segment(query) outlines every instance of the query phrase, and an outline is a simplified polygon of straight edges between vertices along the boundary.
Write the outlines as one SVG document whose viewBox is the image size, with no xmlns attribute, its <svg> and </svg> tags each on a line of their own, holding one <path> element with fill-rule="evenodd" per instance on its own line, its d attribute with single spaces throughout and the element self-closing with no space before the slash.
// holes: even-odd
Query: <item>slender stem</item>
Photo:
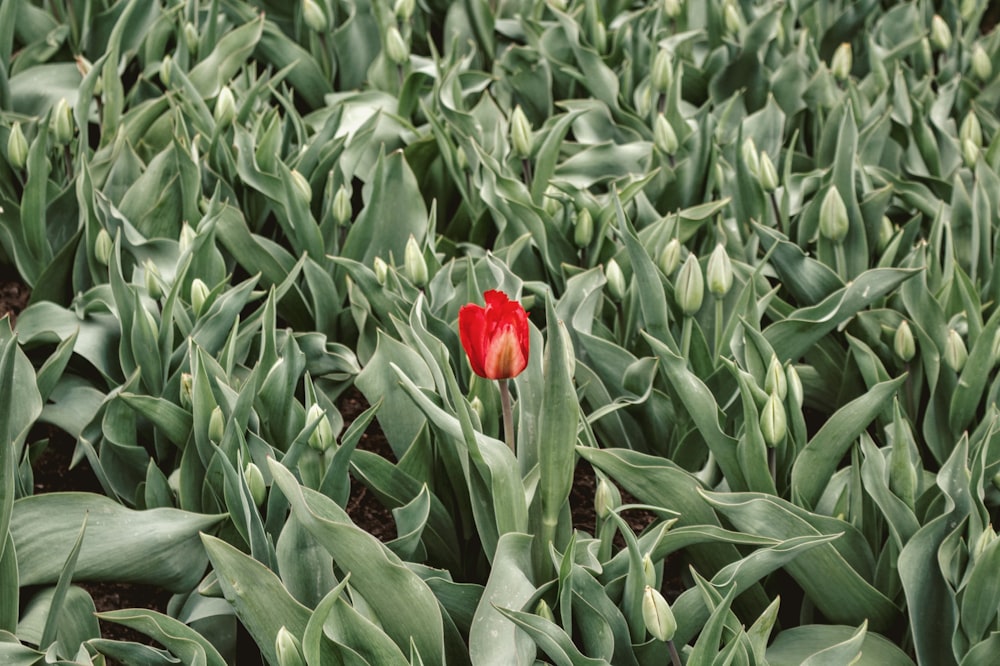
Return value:
<svg viewBox="0 0 1000 666">
<path fill-rule="evenodd" d="M 681 349 L 682 357 L 686 359 L 689 355 L 690 343 L 692 330 L 692 317 L 686 314 L 683 318 L 682 330 Z"/>
<path fill-rule="evenodd" d="M 780 209 L 776 196 L 775 191 L 772 190 L 769 194 L 770 199 L 774 213 L 777 231 L 784 233 Z"/>
<path fill-rule="evenodd" d="M 513 417 L 511 403 L 510 393 L 507 379 L 498 380 L 500 390 L 504 429 L 504 434 L 505 440 L 512 452 L 516 451 L 514 433 Z"/>
<path fill-rule="evenodd" d="M 673 666 L 683 666 L 679 655 L 673 640 L 667 641 L 671 657 L 671 661 Z"/>
<path fill-rule="evenodd" d="M 715 302 L 714 341 L 714 347 L 716 362 L 722 355 L 721 347 L 722 343 L 723 323 L 723 303 L 722 298 L 716 297 Z"/>
<path fill-rule="evenodd" d="M 769 471 L 776 489 L 778 485 L 777 481 L 776 458 L 776 447 L 767 447 L 767 454 Z"/>
<path fill-rule="evenodd" d="M 844 251 L 843 242 L 836 242 L 834 245 L 835 257 L 837 273 L 845 282 L 848 278 L 847 273 L 846 256 Z"/>
</svg>

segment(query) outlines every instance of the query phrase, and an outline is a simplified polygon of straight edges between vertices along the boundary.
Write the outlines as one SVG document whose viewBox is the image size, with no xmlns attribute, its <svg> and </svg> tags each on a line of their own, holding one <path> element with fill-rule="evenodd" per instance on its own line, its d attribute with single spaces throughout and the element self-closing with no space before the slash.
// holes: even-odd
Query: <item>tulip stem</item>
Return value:
<svg viewBox="0 0 1000 666">
<path fill-rule="evenodd" d="M 672 639 L 667 641 L 669 650 L 670 651 L 671 661 L 673 666 L 682 666 L 682 663 L 676 647 L 674 642 Z"/>
<path fill-rule="evenodd" d="M 681 353 L 683 358 L 687 359 L 689 354 L 690 344 L 692 330 L 692 317 L 686 314 L 683 318 L 682 326 Z"/>
<path fill-rule="evenodd" d="M 847 270 L 846 257 L 843 245 L 843 242 L 837 242 L 834 244 L 835 260 L 837 272 L 842 279 L 846 281 L 848 279 Z"/>
<path fill-rule="evenodd" d="M 722 298 L 718 297 L 714 299 L 715 301 L 714 341 L 714 349 L 717 362 L 722 356 L 723 320 L 724 313 L 723 308 L 723 302 Z"/>
<path fill-rule="evenodd" d="M 516 452 L 514 433 L 513 417 L 511 403 L 510 393 L 507 379 L 498 380 L 500 390 L 505 440 L 512 452 Z"/>
</svg>

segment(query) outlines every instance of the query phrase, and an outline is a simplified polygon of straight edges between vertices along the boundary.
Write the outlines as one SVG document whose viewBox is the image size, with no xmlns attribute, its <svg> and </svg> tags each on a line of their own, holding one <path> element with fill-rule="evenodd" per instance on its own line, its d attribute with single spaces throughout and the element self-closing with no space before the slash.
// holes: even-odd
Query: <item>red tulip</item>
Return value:
<svg viewBox="0 0 1000 666">
<path fill-rule="evenodd" d="M 459 330 L 461 343 L 468 356 L 471 367 L 476 374 L 488 379 L 505 379 L 514 377 L 523 371 L 527 364 L 529 353 L 529 335 L 527 313 L 518 301 L 512 301 L 501 291 L 491 290 L 484 293 L 485 308 L 474 304 L 464 305 L 459 312 Z"/>
</svg>

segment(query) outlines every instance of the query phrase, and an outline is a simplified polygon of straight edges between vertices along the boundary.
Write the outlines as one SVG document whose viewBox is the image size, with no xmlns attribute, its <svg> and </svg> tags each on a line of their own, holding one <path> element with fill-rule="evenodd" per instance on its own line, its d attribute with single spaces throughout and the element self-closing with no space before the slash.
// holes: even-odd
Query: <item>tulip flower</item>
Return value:
<svg viewBox="0 0 1000 666">
<path fill-rule="evenodd" d="M 515 377 L 523 371 L 527 364 L 529 355 L 529 334 L 527 314 L 521 304 L 508 298 L 503 292 L 491 290 L 484 293 L 485 307 L 474 304 L 464 305 L 459 312 L 459 328 L 460 340 L 474 372 L 481 377 L 499 380 L 507 444 L 513 449 L 513 423 L 507 379 Z"/>
</svg>

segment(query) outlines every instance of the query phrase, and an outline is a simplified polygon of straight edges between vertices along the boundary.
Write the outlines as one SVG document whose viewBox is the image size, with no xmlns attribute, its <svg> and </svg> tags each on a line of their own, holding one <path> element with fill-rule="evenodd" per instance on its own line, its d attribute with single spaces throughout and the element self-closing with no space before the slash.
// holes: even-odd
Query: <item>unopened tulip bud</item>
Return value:
<svg viewBox="0 0 1000 666">
<path fill-rule="evenodd" d="M 595 50 L 599 53 L 604 53 L 607 48 L 607 29 L 605 23 L 599 20 L 594 23 L 592 38 Z"/>
<path fill-rule="evenodd" d="M 751 137 L 747 137 L 741 147 L 741 156 L 749 171 L 754 177 L 759 177 L 759 171 L 760 167 L 759 160 L 759 155 L 755 143 Z"/>
<path fill-rule="evenodd" d="M 216 406 L 212 410 L 209 421 L 208 432 L 209 439 L 215 444 L 219 444 L 222 440 L 224 436 L 225 425 L 225 421 L 223 413 L 220 407 Z"/>
<path fill-rule="evenodd" d="M 793 365 L 789 364 L 786 369 L 786 375 L 788 395 L 790 403 L 794 408 L 801 409 L 804 402 L 804 395 L 802 383 L 799 374 Z"/>
<path fill-rule="evenodd" d="M 210 294 L 208 286 L 200 278 L 196 278 L 191 282 L 190 293 L 190 300 L 195 317 L 200 315 Z"/>
<path fill-rule="evenodd" d="M 785 370 L 776 356 L 773 353 L 765 375 L 764 384 L 764 391 L 778 395 L 779 399 L 783 401 L 787 394 L 787 380 Z"/>
<path fill-rule="evenodd" d="M 952 33 L 946 21 L 940 15 L 936 14 L 932 17 L 930 33 L 930 40 L 933 47 L 939 51 L 947 51 L 951 45 L 952 39 Z"/>
<path fill-rule="evenodd" d="M 170 83 L 170 74 L 173 62 L 171 54 L 165 54 L 160 64 L 160 79 L 165 86 L 169 87 Z"/>
<path fill-rule="evenodd" d="M 193 54 L 197 53 L 199 42 L 198 30 L 193 23 L 188 22 L 184 25 L 183 32 L 184 40 L 189 53 Z"/>
<path fill-rule="evenodd" d="M 150 298 L 157 300 L 162 296 L 162 288 L 161 286 L 162 278 L 157 266 L 152 260 L 147 259 L 144 263 L 144 280 L 147 293 Z"/>
<path fill-rule="evenodd" d="M 723 10 L 724 25 L 727 32 L 731 34 L 738 33 L 742 25 L 742 18 L 739 11 L 734 2 L 725 2 Z"/>
<path fill-rule="evenodd" d="M 485 407 L 482 401 L 478 396 L 474 396 L 470 401 L 470 406 L 477 416 L 481 423 L 486 416 Z"/>
<path fill-rule="evenodd" d="M 959 11 L 962 19 L 966 21 L 970 20 L 980 3 L 980 0 L 962 0 L 960 4 Z"/>
<path fill-rule="evenodd" d="M 380 257 L 375 257 L 373 261 L 373 271 L 377 281 L 380 285 L 384 285 L 386 282 L 388 274 L 388 264 Z"/>
<path fill-rule="evenodd" d="M 236 116 L 236 108 L 235 99 L 229 86 L 223 86 L 220 91 L 215 101 L 214 111 L 213 116 L 217 124 L 224 127 L 230 125 Z"/>
<path fill-rule="evenodd" d="M 332 428 L 324 410 L 318 404 L 314 403 L 308 411 L 306 419 L 307 424 L 311 424 L 316 423 L 316 426 L 310 435 L 308 441 L 309 445 L 314 449 L 321 452 L 326 451 L 334 442 L 334 435 Z"/>
<path fill-rule="evenodd" d="M 397 0 L 394 6 L 394 14 L 398 20 L 404 23 L 409 21 L 413 14 L 415 9 L 415 0 Z"/>
<path fill-rule="evenodd" d="M 646 118 L 653 107 L 653 94 L 652 87 L 647 80 L 637 87 L 635 94 L 636 114 L 640 117 Z"/>
<path fill-rule="evenodd" d="M 305 662 L 301 653 L 301 644 L 297 638 L 282 625 L 277 634 L 275 641 L 275 653 L 278 662 L 278 666 L 305 666 Z"/>
<path fill-rule="evenodd" d="M 997 532 L 993 529 L 992 524 L 988 524 L 976 540 L 971 553 L 973 562 L 975 562 L 997 538 Z"/>
<path fill-rule="evenodd" d="M 536 615 L 550 622 L 554 622 L 555 620 L 551 607 L 548 604 L 544 599 L 540 599 L 536 605 L 535 612 Z"/>
<path fill-rule="evenodd" d="M 72 140 L 74 131 L 74 125 L 72 111 L 69 104 L 65 98 L 61 98 L 53 109 L 51 119 L 51 129 L 55 142 L 60 145 L 66 145 Z"/>
<path fill-rule="evenodd" d="M 778 175 L 774 164 L 766 152 L 761 152 L 759 158 L 759 181 L 764 192 L 772 192 L 777 189 L 779 182 Z"/>
<path fill-rule="evenodd" d="M 552 219 L 557 221 L 561 220 L 564 207 L 560 197 L 559 190 L 550 184 L 543 195 L 543 208 L 546 214 Z"/>
<path fill-rule="evenodd" d="M 662 48 L 657 52 L 653 62 L 650 78 L 652 88 L 655 92 L 663 94 L 669 90 L 673 77 L 673 59 L 669 50 Z"/>
<path fill-rule="evenodd" d="M 253 462 L 249 462 L 244 469 L 244 479 L 247 485 L 254 503 L 258 507 L 262 505 L 266 498 L 266 484 L 262 473 L 258 466 Z"/>
<path fill-rule="evenodd" d="M 777 393 L 771 393 L 764 406 L 760 415 L 760 427 L 765 443 L 770 447 L 775 447 L 783 441 L 787 432 L 787 423 L 784 405 Z"/>
<path fill-rule="evenodd" d="M 972 49 L 971 64 L 972 72 L 980 81 L 985 82 L 989 80 L 992 76 L 993 70 L 991 58 L 982 45 L 977 42 Z"/>
<path fill-rule="evenodd" d="M 830 70 L 834 77 L 839 81 L 846 81 L 850 76 L 853 65 L 853 54 L 850 42 L 843 42 L 835 51 L 831 59 Z"/>
<path fill-rule="evenodd" d="M 195 230 L 187 222 L 183 222 L 178 241 L 179 248 L 182 253 L 185 252 L 192 247 L 197 235 Z"/>
<path fill-rule="evenodd" d="M 836 243 L 841 243 L 846 236 L 849 228 L 849 220 L 846 206 L 836 186 L 830 186 L 822 202 L 819 217 L 819 231 L 824 237 Z"/>
<path fill-rule="evenodd" d="M 664 275 L 669 277 L 673 274 L 680 262 L 681 246 L 678 238 L 672 238 L 664 247 L 659 256 L 658 261 L 659 266 Z"/>
<path fill-rule="evenodd" d="M 533 142 L 531 125 L 523 111 L 520 105 L 517 105 L 511 113 L 510 122 L 510 126 L 511 142 L 515 156 L 522 159 L 528 158 L 531 155 Z"/>
<path fill-rule="evenodd" d="M 920 75 L 924 75 L 930 72 L 933 68 L 933 53 L 929 39 L 926 36 L 921 38 L 918 49 L 914 57 L 916 66 L 916 70 Z"/>
<path fill-rule="evenodd" d="M 973 168 L 978 160 L 980 152 L 980 147 L 971 140 L 967 139 L 961 142 L 962 148 L 963 163 L 969 168 Z"/>
<path fill-rule="evenodd" d="M 412 283 L 419 288 L 427 284 L 429 277 L 427 264 L 422 251 L 414 236 L 411 235 L 405 247 L 404 254 L 404 266 Z"/>
<path fill-rule="evenodd" d="M 662 6 L 664 13 L 667 18 L 673 19 L 680 15 L 682 9 L 681 0 L 663 0 Z"/>
<path fill-rule="evenodd" d="M 731 289 L 733 281 L 733 273 L 732 264 L 724 245 L 718 243 L 708 259 L 706 270 L 706 280 L 709 292 L 716 298 L 723 298 Z"/>
<path fill-rule="evenodd" d="M 982 128 L 978 118 L 974 111 L 967 113 L 960 126 L 959 133 L 959 138 L 963 141 L 970 140 L 978 147 L 983 146 L 983 137 Z"/>
<path fill-rule="evenodd" d="M 409 47 L 399 30 L 394 24 L 387 30 L 385 38 L 385 51 L 387 56 L 391 62 L 397 65 L 401 65 L 407 62 L 409 58 Z"/>
<path fill-rule="evenodd" d="M 312 188 L 305 176 L 296 169 L 292 169 L 291 173 L 293 189 L 301 201 L 308 206 L 312 199 Z"/>
<path fill-rule="evenodd" d="M 644 554 L 641 562 L 642 566 L 643 575 L 646 586 L 651 587 L 655 587 L 656 583 L 656 573 L 655 566 L 652 561 L 650 553 Z"/>
<path fill-rule="evenodd" d="M 994 337 L 991 354 L 991 362 L 993 366 L 996 366 L 999 361 L 1000 363 L 1000 330 L 998 330 Z"/>
<path fill-rule="evenodd" d="M 182 407 L 190 411 L 193 405 L 192 397 L 193 385 L 193 377 L 191 373 L 187 372 L 183 372 L 181 375 L 179 389 L 179 400 Z"/>
<path fill-rule="evenodd" d="M 945 343 L 943 358 L 945 364 L 957 373 L 962 370 L 966 362 L 968 355 L 967 349 L 961 335 L 954 329 L 949 329 L 948 337 Z"/>
<path fill-rule="evenodd" d="M 662 642 L 671 641 L 677 629 L 677 622 L 668 603 L 659 591 L 652 587 L 647 585 L 644 590 L 642 605 L 642 611 L 644 623 L 647 630 L 653 637 Z"/>
<path fill-rule="evenodd" d="M 914 357 L 916 352 L 915 341 L 911 328 L 907 321 L 903 319 L 896 330 L 893 337 L 893 349 L 897 357 L 904 362 L 908 362 Z"/>
<path fill-rule="evenodd" d="M 885 250 L 894 235 L 895 231 L 891 221 L 887 216 L 882 216 L 879 229 L 878 244 L 879 253 Z"/>
<path fill-rule="evenodd" d="M 332 207 L 332 213 L 335 221 L 340 225 L 344 225 L 351 220 L 353 213 L 351 198 L 345 186 L 341 185 L 334 196 Z"/>
<path fill-rule="evenodd" d="M 577 247 L 583 248 L 589 246 L 593 238 L 594 230 L 594 224 L 592 215 L 587 208 L 582 208 L 577 215 L 574 227 L 574 242 Z"/>
<path fill-rule="evenodd" d="M 619 303 L 624 299 L 626 290 L 626 283 L 624 275 L 618 263 L 612 257 L 608 262 L 605 268 L 605 275 L 607 282 L 609 295 L 614 303 Z"/>
<path fill-rule="evenodd" d="M 612 511 L 616 510 L 621 504 L 621 498 L 620 493 L 617 487 L 602 477 L 598 483 L 595 493 L 594 500 L 594 505 L 596 516 L 601 520 L 606 519 Z"/>
<path fill-rule="evenodd" d="M 704 288 L 704 280 L 699 262 L 694 253 L 690 253 L 679 271 L 675 288 L 675 299 L 683 314 L 690 316 L 698 312 L 702 304 Z"/>
<path fill-rule="evenodd" d="M 326 14 L 320 4 L 314 0 L 303 0 L 302 9 L 303 18 L 307 26 L 313 31 L 317 33 L 325 33 L 329 28 L 329 23 Z"/>
<path fill-rule="evenodd" d="M 7 156 L 11 166 L 18 170 L 23 169 L 26 164 L 29 148 L 21 127 L 20 122 L 15 122 L 11 127 L 7 144 Z"/>
<path fill-rule="evenodd" d="M 108 265 L 113 252 L 114 242 L 108 231 L 102 227 L 97 234 L 94 245 L 94 257 L 101 265 Z"/>
<path fill-rule="evenodd" d="M 671 124 L 662 113 L 658 114 L 654 122 L 654 145 L 665 154 L 669 156 L 673 155 L 677 152 L 679 145 L 678 139 Z"/>
</svg>

